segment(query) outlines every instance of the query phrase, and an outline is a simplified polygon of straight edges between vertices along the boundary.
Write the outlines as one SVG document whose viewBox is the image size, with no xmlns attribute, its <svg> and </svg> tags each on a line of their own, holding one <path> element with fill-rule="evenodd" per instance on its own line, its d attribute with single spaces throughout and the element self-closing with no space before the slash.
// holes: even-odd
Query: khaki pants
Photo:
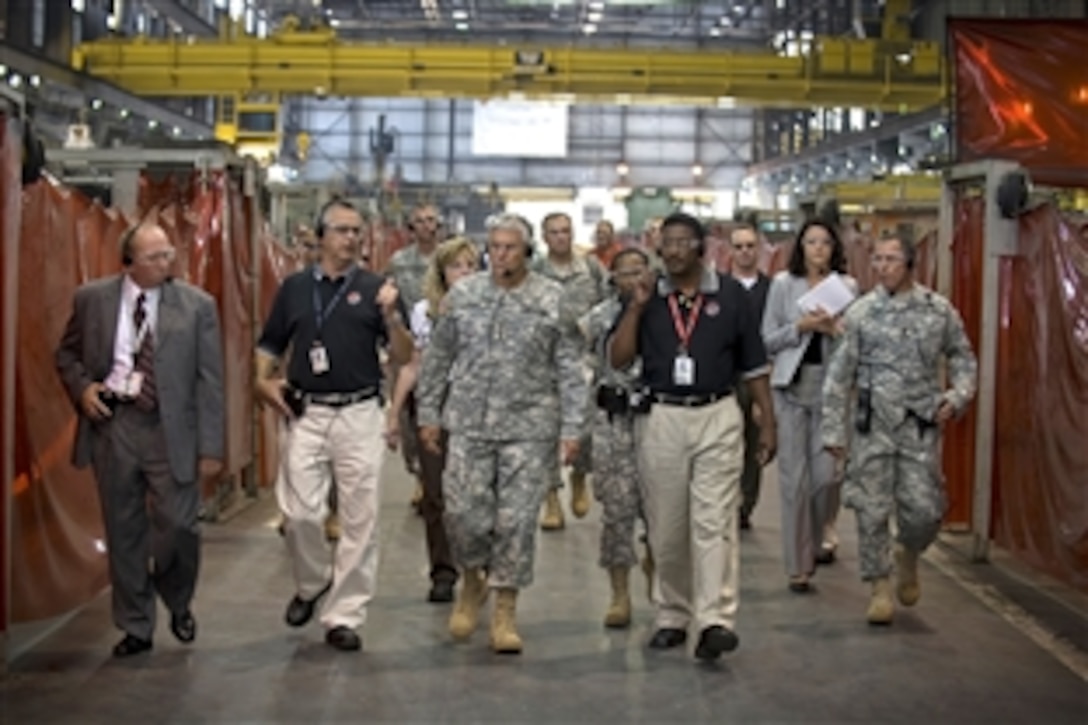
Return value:
<svg viewBox="0 0 1088 725">
<path fill-rule="evenodd" d="M 650 543 L 656 565 L 654 592 L 656 628 L 686 629 L 693 619 L 699 630 L 717 624 L 733 629 L 739 598 L 738 482 L 743 460 L 743 419 L 734 396 L 706 406 L 693 408 L 655 404 L 649 413 L 636 419 L 637 458 L 644 488 L 644 499 Z"/>
<path fill-rule="evenodd" d="M 276 489 L 278 503 L 286 518 L 286 544 L 292 561 L 298 596 L 307 599 L 314 597 L 331 579 L 332 587 L 323 604 L 320 621 L 327 629 L 338 626 L 356 628 L 364 623 L 368 604 L 374 594 L 378 562 L 378 544 L 379 478 L 385 447 L 382 437 L 384 422 L 378 398 L 339 408 L 309 404 L 303 416 L 286 428 L 281 444 L 281 470 Z M 334 550 L 326 541 L 324 523 L 328 510 L 328 494 L 335 478 L 342 535 Z"/>
</svg>

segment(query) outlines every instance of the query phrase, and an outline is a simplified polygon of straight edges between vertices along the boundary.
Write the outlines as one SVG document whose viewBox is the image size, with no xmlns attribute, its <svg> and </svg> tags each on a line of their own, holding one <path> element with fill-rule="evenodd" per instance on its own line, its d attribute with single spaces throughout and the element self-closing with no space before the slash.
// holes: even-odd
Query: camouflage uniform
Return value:
<svg viewBox="0 0 1088 725">
<path fill-rule="evenodd" d="M 975 395 L 977 364 L 958 313 L 945 298 L 915 283 L 911 290 L 892 296 L 880 285 L 850 307 L 844 317 L 846 333 L 830 361 L 823 389 L 823 445 L 830 447 L 850 447 L 843 490 L 843 505 L 856 511 L 861 575 L 865 581 L 890 576 L 889 517 L 895 509 L 899 541 L 908 551 L 922 552 L 937 536 L 946 505 L 941 469 L 939 428 L 933 423 L 939 405 L 947 400 L 960 412 Z M 870 431 L 848 433 L 848 404 L 855 389 L 859 390 L 856 419 L 866 418 L 862 405 L 867 389 L 871 398 Z M 942 392 L 939 379 L 939 357 L 946 356 L 950 388 Z"/>
<path fill-rule="evenodd" d="M 634 546 L 634 532 L 636 521 L 641 514 L 641 498 L 636 460 L 632 417 L 628 414 L 611 414 L 594 405 L 592 424 L 592 463 L 594 474 L 594 496 L 603 506 L 599 564 L 606 569 L 620 567 L 629 568 L 638 562 Z M 604 343 L 621 310 L 621 302 L 615 297 L 610 297 L 597 305 L 580 320 L 580 327 L 595 353 L 595 384 L 624 389 L 629 392 L 641 375 L 638 362 L 622 371 L 608 365 Z"/>
<path fill-rule="evenodd" d="M 583 375 L 588 376 L 593 364 L 591 353 L 585 346 L 585 340 L 577 327 L 577 321 L 606 296 L 607 274 L 594 257 L 572 257 L 570 268 L 557 267 L 546 257 L 542 257 L 532 265 L 534 271 L 557 282 L 562 286 L 563 302 L 566 307 L 565 315 L 569 322 L 564 328 L 564 333 L 572 337 L 584 352 Z M 591 436 L 587 426 L 586 435 L 580 440 L 579 455 L 572 465 L 574 473 L 588 474 L 592 469 Z M 586 420 L 592 419 L 594 408 L 593 401 L 587 398 Z M 557 469 L 553 488 L 562 488 L 562 480 Z"/>
<path fill-rule="evenodd" d="M 443 481 L 446 508 L 445 520 L 454 559 L 462 569 L 487 569 L 491 587 L 523 588 L 532 582 L 537 512 L 554 475 L 559 439 L 578 439 L 582 433 L 586 393 L 579 348 L 571 337 L 560 332 L 568 322 L 561 317 L 562 288 L 554 282 L 531 272 L 519 286 L 508 290 L 496 285 L 488 272 L 482 272 L 460 280 L 446 296 L 447 312 L 438 319 L 426 350 L 417 389 L 420 425 L 443 427 L 450 432 L 447 463 Z"/>
<path fill-rule="evenodd" d="M 414 243 L 397 251 L 390 259 L 387 269 L 387 274 L 392 277 L 405 304 L 406 309 L 412 310 L 419 301 L 423 299 L 423 281 L 431 258 L 420 253 L 418 244 Z M 414 398 L 410 397 L 401 410 L 399 422 L 401 432 L 402 452 L 407 470 L 414 475 L 420 473 L 419 454 Z M 390 382 L 395 381 L 399 368 L 391 371 Z"/>
</svg>

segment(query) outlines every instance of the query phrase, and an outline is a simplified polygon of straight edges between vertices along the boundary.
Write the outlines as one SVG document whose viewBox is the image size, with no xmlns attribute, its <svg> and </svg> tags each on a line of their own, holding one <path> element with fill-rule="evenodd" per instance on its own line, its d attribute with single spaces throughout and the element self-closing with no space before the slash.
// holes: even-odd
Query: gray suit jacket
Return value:
<svg viewBox="0 0 1088 725">
<path fill-rule="evenodd" d="M 214 299 L 200 289 L 181 281 L 169 281 L 162 286 L 155 335 L 154 368 L 159 410 L 166 438 L 172 475 L 180 482 L 194 482 L 197 477 L 198 458 L 223 459 L 225 444 L 221 344 L 218 318 Z M 87 282 L 76 291 L 71 315 L 55 357 L 57 368 L 70 397 L 80 413 L 72 459 L 74 466 L 83 467 L 91 462 L 95 439 L 100 433 L 100 426 L 81 414 L 79 401 L 88 384 L 103 381 L 111 371 L 121 298 L 122 275 Z"/>
<path fill-rule="evenodd" d="M 771 283 L 762 320 L 762 335 L 767 354 L 774 359 L 770 382 L 772 387 L 787 387 L 792 381 L 805 352 L 813 337 L 812 333 L 800 333 L 795 325 L 803 315 L 797 301 L 810 289 L 806 278 L 792 275 L 786 270 L 775 275 Z M 823 336 L 823 359 L 826 363 L 830 357 L 832 342 L 827 336 Z M 843 280 L 857 293 L 857 284 L 853 278 L 843 275 Z"/>
</svg>

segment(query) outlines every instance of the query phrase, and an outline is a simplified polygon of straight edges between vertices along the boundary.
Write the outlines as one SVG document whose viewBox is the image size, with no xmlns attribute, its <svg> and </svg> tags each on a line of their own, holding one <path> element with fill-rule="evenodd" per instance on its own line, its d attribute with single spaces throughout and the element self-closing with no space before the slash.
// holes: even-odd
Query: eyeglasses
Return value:
<svg viewBox="0 0 1088 725">
<path fill-rule="evenodd" d="M 175 256 L 175 249 L 167 249 L 148 253 L 140 256 L 140 261 L 153 263 L 156 262 L 164 261 L 168 262 L 173 260 Z"/>
<path fill-rule="evenodd" d="M 737 250 L 750 250 L 756 248 L 756 244 L 733 244 L 732 247 Z"/>
<path fill-rule="evenodd" d="M 328 227 L 329 230 L 341 235 L 347 235 L 352 234 L 359 237 L 362 233 L 362 229 L 360 226 L 338 225 L 333 225 Z"/>
<path fill-rule="evenodd" d="M 871 256 L 871 264 L 874 266 L 881 266 L 886 264 L 891 265 L 904 261 L 905 258 L 901 255 L 887 255 L 875 254 Z"/>
</svg>

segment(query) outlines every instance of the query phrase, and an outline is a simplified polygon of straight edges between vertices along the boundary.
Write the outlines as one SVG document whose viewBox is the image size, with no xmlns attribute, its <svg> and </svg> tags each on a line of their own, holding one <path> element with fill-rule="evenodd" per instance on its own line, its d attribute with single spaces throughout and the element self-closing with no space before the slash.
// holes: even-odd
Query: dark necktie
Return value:
<svg viewBox="0 0 1088 725">
<path fill-rule="evenodd" d="M 157 394 L 154 375 L 154 336 L 150 326 L 139 341 L 139 347 L 136 351 L 134 358 L 134 371 L 142 374 L 143 378 L 141 388 L 136 397 L 135 402 L 137 408 L 146 411 L 154 410 L 157 404 Z M 146 294 L 141 292 L 138 297 L 133 319 L 136 336 L 140 334 L 147 316 L 146 307 Z"/>
</svg>

